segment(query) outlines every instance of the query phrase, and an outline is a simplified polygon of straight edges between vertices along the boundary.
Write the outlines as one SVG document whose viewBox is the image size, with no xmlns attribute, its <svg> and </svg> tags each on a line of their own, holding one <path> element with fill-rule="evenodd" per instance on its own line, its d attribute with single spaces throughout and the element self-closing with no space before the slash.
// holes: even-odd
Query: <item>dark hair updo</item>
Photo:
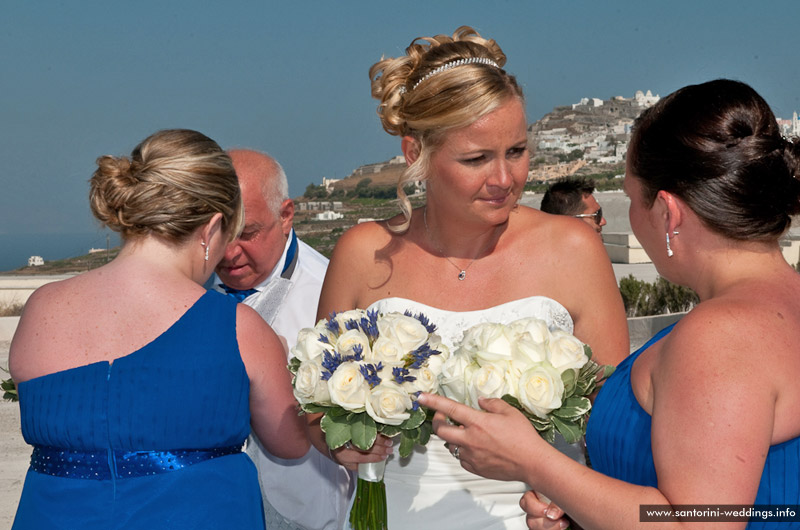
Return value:
<svg viewBox="0 0 800 530">
<path fill-rule="evenodd" d="M 635 123 L 628 154 L 628 163 L 633 175 L 641 180 L 646 203 L 651 206 L 659 190 L 665 190 L 681 198 L 708 227 L 726 237 L 738 240 L 774 240 L 781 236 L 791 223 L 790 216 L 800 213 L 800 185 L 795 177 L 800 177 L 800 148 L 797 141 L 789 141 L 782 137 L 774 115 L 762 97 L 746 84 L 736 81 L 721 79 L 679 89 L 642 113 Z"/>
</svg>

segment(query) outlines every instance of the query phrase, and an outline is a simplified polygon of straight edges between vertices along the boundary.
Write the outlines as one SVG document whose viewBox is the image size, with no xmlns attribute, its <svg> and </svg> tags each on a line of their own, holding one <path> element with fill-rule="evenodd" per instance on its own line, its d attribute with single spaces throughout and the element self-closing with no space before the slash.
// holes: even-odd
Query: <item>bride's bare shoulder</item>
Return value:
<svg viewBox="0 0 800 530">
<path fill-rule="evenodd" d="M 389 229 L 389 224 L 397 221 L 393 219 L 389 220 L 369 221 L 359 223 L 348 229 L 338 240 L 334 249 L 332 259 L 338 258 L 345 259 L 347 255 L 362 258 L 368 254 L 373 254 L 376 250 L 384 247 L 392 242 L 398 236 Z"/>
</svg>

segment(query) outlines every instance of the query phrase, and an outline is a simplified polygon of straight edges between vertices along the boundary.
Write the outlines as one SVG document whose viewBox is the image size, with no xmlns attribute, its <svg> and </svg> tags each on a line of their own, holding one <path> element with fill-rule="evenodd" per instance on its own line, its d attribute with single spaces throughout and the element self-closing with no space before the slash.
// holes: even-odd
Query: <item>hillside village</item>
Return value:
<svg viewBox="0 0 800 530">
<path fill-rule="evenodd" d="M 642 111 L 658 102 L 661 96 L 639 90 L 630 98 L 618 96 L 605 100 L 592 97 L 583 98 L 577 103 L 558 107 L 528 127 L 528 139 L 531 155 L 528 182 L 539 183 L 575 174 L 597 174 L 612 171 L 623 172 L 625 156 L 634 120 Z M 327 194 L 345 196 L 367 178 L 369 187 L 394 187 L 405 166 L 403 156 L 397 156 L 389 160 L 360 166 L 344 179 L 333 179 L 323 178 L 319 189 Z M 796 111 L 790 119 L 777 119 L 785 137 L 800 136 L 800 122 Z"/>
<path fill-rule="evenodd" d="M 619 96 L 607 100 L 591 97 L 584 98 L 574 104 L 558 107 L 528 127 L 528 141 L 531 154 L 528 182 L 546 182 L 553 179 L 576 174 L 596 173 L 614 170 L 621 172 L 634 119 L 645 109 L 659 101 L 660 97 L 648 91 L 637 91 L 631 99 Z M 360 166 L 349 176 L 341 180 L 323 178 L 321 187 L 328 194 L 345 195 L 365 179 L 370 179 L 369 185 L 373 187 L 394 186 L 406 163 L 401 155 L 387 161 Z"/>
</svg>

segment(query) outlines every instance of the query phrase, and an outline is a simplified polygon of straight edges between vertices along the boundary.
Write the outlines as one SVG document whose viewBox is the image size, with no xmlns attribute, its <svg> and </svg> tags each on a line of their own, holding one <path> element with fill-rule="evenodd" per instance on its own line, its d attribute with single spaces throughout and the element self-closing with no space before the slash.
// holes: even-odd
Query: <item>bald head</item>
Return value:
<svg viewBox="0 0 800 530">
<path fill-rule="evenodd" d="M 288 197 L 288 185 L 285 173 L 279 163 L 266 154 L 251 150 L 237 150 L 228 151 L 239 181 L 245 213 L 245 226 L 239 238 L 227 246 L 225 255 L 216 270 L 223 283 L 236 289 L 249 289 L 258 285 L 269 276 L 280 260 L 292 229 L 294 210 L 294 204 Z"/>
<path fill-rule="evenodd" d="M 244 149 L 235 149 L 227 152 L 231 158 L 240 183 L 241 188 L 260 189 L 267 206 L 274 215 L 278 216 L 281 205 L 288 197 L 288 183 L 286 175 L 282 167 L 275 159 L 268 155 L 257 151 Z"/>
</svg>

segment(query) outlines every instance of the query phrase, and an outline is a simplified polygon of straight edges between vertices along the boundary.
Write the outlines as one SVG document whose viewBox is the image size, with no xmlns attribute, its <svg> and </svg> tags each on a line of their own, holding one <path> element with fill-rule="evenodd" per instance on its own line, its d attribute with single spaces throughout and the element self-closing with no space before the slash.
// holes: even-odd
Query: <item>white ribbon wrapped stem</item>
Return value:
<svg viewBox="0 0 800 530">
<path fill-rule="evenodd" d="M 386 460 L 375 463 L 362 463 L 358 465 L 358 478 L 370 482 L 380 482 L 384 476 L 386 464 Z"/>
</svg>

